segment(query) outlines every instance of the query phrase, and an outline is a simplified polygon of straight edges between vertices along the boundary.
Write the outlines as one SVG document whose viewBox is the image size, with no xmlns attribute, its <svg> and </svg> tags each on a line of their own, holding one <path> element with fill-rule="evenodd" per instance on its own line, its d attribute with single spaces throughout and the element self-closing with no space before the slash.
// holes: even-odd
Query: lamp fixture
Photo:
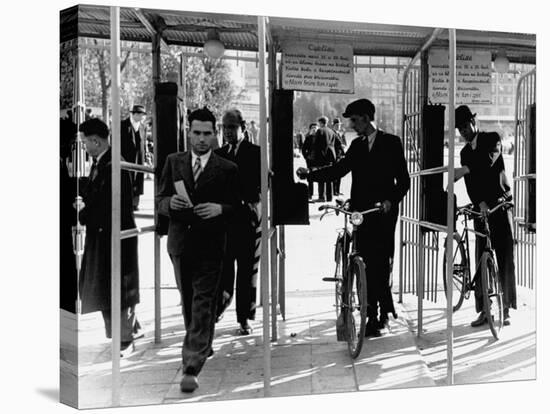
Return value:
<svg viewBox="0 0 550 414">
<path fill-rule="evenodd" d="M 503 74 L 508 72 L 509 66 L 510 63 L 508 58 L 507 58 L 505 50 L 501 48 L 497 53 L 497 54 L 494 61 L 494 67 L 497 73 Z"/>
<path fill-rule="evenodd" d="M 218 31 L 215 29 L 208 29 L 207 36 L 207 40 L 204 45 L 203 49 L 207 56 L 214 58 L 219 58 L 224 55 L 225 48 L 223 44 L 220 40 Z"/>
</svg>

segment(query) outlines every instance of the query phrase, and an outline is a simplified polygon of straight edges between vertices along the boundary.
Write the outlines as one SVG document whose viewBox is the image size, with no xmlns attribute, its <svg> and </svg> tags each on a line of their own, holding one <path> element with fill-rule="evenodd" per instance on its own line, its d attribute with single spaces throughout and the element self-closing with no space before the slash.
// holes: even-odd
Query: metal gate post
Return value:
<svg viewBox="0 0 550 414">
<path fill-rule="evenodd" d="M 120 186 L 121 176 L 120 164 L 121 160 L 120 131 L 120 96 L 119 91 L 120 83 L 120 9 L 116 6 L 110 6 L 111 30 L 110 36 L 111 46 L 111 105 L 112 112 L 111 133 L 111 144 L 112 164 L 111 185 L 112 189 L 111 200 L 112 204 L 111 221 L 111 329 L 112 341 L 111 345 L 112 359 L 112 406 L 120 406 L 120 352 L 121 330 L 121 219 L 121 190 Z"/>
<path fill-rule="evenodd" d="M 449 111 L 448 115 L 449 119 L 448 158 L 448 188 L 447 211 L 447 242 L 446 251 L 447 267 L 446 271 L 447 279 L 447 377 L 447 385 L 452 385 L 454 381 L 453 358 L 453 307 L 452 303 L 453 285 L 453 258 L 452 258 L 454 226 L 454 169 L 455 129 L 455 112 L 456 68 L 456 29 L 449 29 Z"/>
</svg>

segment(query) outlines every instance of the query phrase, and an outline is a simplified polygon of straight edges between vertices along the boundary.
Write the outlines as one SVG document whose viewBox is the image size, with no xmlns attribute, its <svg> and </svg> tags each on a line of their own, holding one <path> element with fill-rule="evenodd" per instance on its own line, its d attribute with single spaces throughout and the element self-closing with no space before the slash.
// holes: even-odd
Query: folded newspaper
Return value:
<svg viewBox="0 0 550 414">
<path fill-rule="evenodd" d="M 185 184 L 183 180 L 179 180 L 174 183 L 175 189 L 177 194 L 183 197 L 186 203 L 192 208 L 193 204 L 186 189 Z"/>
</svg>

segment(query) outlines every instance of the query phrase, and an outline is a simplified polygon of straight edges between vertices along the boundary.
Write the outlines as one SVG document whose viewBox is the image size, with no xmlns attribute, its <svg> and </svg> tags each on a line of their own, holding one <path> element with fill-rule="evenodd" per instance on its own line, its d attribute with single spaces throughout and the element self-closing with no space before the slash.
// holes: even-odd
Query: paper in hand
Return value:
<svg viewBox="0 0 550 414">
<path fill-rule="evenodd" d="M 191 207 L 193 206 L 193 205 L 186 189 L 185 184 L 183 180 L 180 180 L 173 183 L 177 194 L 183 197 L 184 197 L 186 203 Z"/>
</svg>

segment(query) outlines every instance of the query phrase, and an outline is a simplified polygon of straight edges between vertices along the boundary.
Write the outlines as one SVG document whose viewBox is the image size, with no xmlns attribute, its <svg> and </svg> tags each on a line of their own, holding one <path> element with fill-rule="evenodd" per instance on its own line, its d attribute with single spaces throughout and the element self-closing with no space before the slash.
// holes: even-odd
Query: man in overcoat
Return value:
<svg viewBox="0 0 550 414">
<path fill-rule="evenodd" d="M 307 168 L 312 168 L 316 166 L 314 149 L 315 135 L 318 127 L 317 123 L 311 123 L 305 137 L 301 150 L 306 163 Z M 311 202 L 313 193 L 313 182 L 308 178 L 308 197 Z"/>
<path fill-rule="evenodd" d="M 228 144 L 216 151 L 217 154 L 237 164 L 239 171 L 239 186 L 240 190 L 239 205 L 229 225 L 227 249 L 224 261 L 222 277 L 222 291 L 219 297 L 218 316 L 222 313 L 229 304 L 233 296 L 235 281 L 235 264 L 237 265 L 236 280 L 236 306 L 237 320 L 240 325 L 239 334 L 244 335 L 250 334 L 251 328 L 248 321 L 255 319 L 256 299 L 256 272 L 254 271 L 256 232 L 260 219 L 260 147 L 245 139 L 243 135 L 243 130 L 240 126 L 244 124 L 241 112 L 237 109 L 232 109 L 225 113 L 222 120 L 224 139 Z"/>
<path fill-rule="evenodd" d="M 167 247 L 174 269 L 177 284 L 181 294 L 186 332 L 182 349 L 183 375 L 180 385 L 181 392 L 192 392 L 199 386 L 197 378 L 207 358 L 213 353 L 212 346 L 216 316 L 216 304 L 221 282 L 222 264 L 226 248 L 227 222 L 239 204 L 238 172 L 235 164 L 215 154 L 212 149 L 217 139 L 215 117 L 206 107 L 192 112 L 189 116 L 189 135 L 191 150 L 184 153 L 175 153 L 168 156 L 164 166 L 156 199 L 157 208 L 159 213 L 169 218 Z"/>
<path fill-rule="evenodd" d="M 336 160 L 337 135 L 332 129 L 327 126 L 328 120 L 327 116 L 323 116 L 318 119 L 319 127 L 316 132 L 314 144 L 314 150 L 316 162 L 316 166 L 320 167 L 332 165 Z M 330 181 L 319 181 L 319 201 L 323 202 L 332 200 L 333 192 L 333 183 L 331 179 Z"/>
<path fill-rule="evenodd" d="M 143 121 L 146 115 L 145 107 L 142 105 L 134 105 L 130 112 L 130 116 L 122 121 L 120 133 L 121 141 L 121 155 L 124 160 L 128 162 L 141 165 L 145 165 L 146 127 Z M 133 190 L 133 205 L 134 211 L 138 209 L 140 196 L 144 191 L 144 174 L 139 172 L 129 172 L 132 178 Z"/>
<path fill-rule="evenodd" d="M 111 214 L 112 210 L 111 195 L 111 151 L 109 143 L 109 130 L 106 124 L 98 118 L 92 118 L 80 125 L 79 129 L 87 152 L 94 160 L 83 198 L 83 207 L 79 212 L 78 218 L 81 224 L 86 226 L 85 246 L 79 282 L 79 288 L 82 304 L 82 313 L 101 311 L 104 319 L 107 337 L 111 338 Z M 121 349 L 123 353 L 133 350 L 134 334 L 138 325 L 134 306 L 140 301 L 137 237 L 121 240 Z M 132 205 L 132 186 L 130 177 L 127 171 L 121 170 L 121 230 L 135 228 L 134 215 Z"/>
<path fill-rule="evenodd" d="M 396 317 L 390 286 L 390 263 L 392 258 L 398 209 L 399 204 L 410 187 L 410 179 L 400 138 L 377 129 L 373 124 L 375 109 L 374 105 L 367 99 L 358 99 L 347 106 L 343 116 L 350 119 L 350 125 L 358 133 L 358 137 L 350 145 L 344 157 L 331 166 L 312 170 L 300 168 L 297 172 L 300 178 L 308 177 L 315 181 L 325 181 L 344 176 L 351 171 L 352 175 L 351 196 L 351 210 L 361 211 L 373 208 L 377 202 L 382 204 L 383 212 L 367 215 L 357 230 L 357 248 L 366 265 L 368 301 L 367 312 L 368 318 L 366 336 L 380 336 L 380 330 L 387 325 L 389 312 Z"/>
<path fill-rule="evenodd" d="M 467 193 L 476 210 L 487 216 L 488 210 L 496 206 L 501 198 L 511 198 L 511 188 L 506 173 L 502 153 L 502 143 L 499 134 L 495 132 L 480 132 L 476 124 L 476 120 L 469 107 L 464 104 L 455 109 L 455 125 L 461 136 L 465 139 L 466 143 L 460 153 L 461 167 L 456 169 L 455 180 L 464 177 Z M 516 309 L 516 290 L 514 252 L 514 243 L 512 225 L 512 211 L 500 209 L 489 215 L 488 220 L 492 245 L 496 253 L 500 279 L 503 289 L 504 325 L 510 325 L 509 308 Z M 483 309 L 483 301 L 480 283 L 475 282 L 474 287 L 476 303 L 476 310 L 480 315 L 470 324 L 475 327 L 482 325 L 488 321 Z M 482 254 L 486 243 L 484 238 L 476 236 L 476 263 Z M 480 233 L 483 229 L 483 221 L 477 217 L 474 221 L 474 228 Z"/>
</svg>

